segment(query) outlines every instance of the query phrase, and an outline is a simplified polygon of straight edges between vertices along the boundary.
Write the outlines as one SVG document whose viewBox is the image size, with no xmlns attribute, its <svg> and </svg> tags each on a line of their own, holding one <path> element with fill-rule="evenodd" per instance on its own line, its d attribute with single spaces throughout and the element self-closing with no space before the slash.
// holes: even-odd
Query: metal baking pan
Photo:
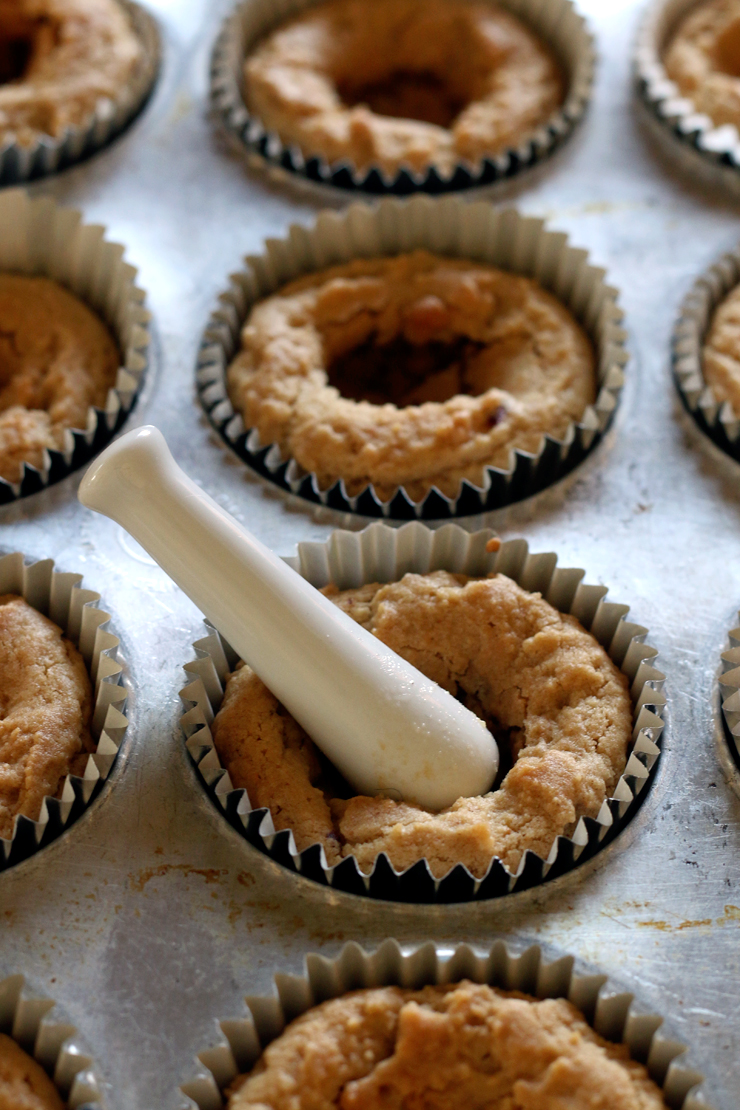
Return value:
<svg viewBox="0 0 740 1110">
<path fill-rule="evenodd" d="M 307 951 L 335 957 L 349 939 L 371 948 L 389 935 L 408 945 L 428 940 L 489 948 L 495 937 L 534 940 L 577 955 L 635 992 L 643 1006 L 666 1016 L 705 1074 L 705 1098 L 717 1110 L 735 1110 L 740 1100 L 740 957 L 740 777 L 723 737 L 717 677 L 740 601 L 740 468 L 705 439 L 682 409 L 669 374 L 669 340 L 679 305 L 697 275 L 738 240 L 737 215 L 728 201 L 686 187 L 665 162 L 657 162 L 633 119 L 627 63 L 641 7 L 637 0 L 581 0 L 601 55 L 593 107 L 579 135 L 515 201 L 525 213 L 545 217 L 603 265 L 621 292 L 632 357 L 622 406 L 604 442 L 565 481 L 525 502 L 466 522 L 527 539 L 537 551 L 553 550 L 630 606 L 630 618 L 649 627 L 665 673 L 668 708 L 664 753 L 652 791 L 628 828 L 595 859 L 550 884 L 491 902 L 446 907 L 377 903 L 307 882 L 257 852 L 226 824 L 202 789 L 178 731 L 179 689 L 202 624 L 198 612 L 114 523 L 86 512 L 75 502 L 79 473 L 40 493 L 0 508 L 0 550 L 54 558 L 60 570 L 82 572 L 86 586 L 103 594 L 121 643 L 131 689 L 127 738 L 100 797 L 69 831 L 32 858 L 0 874 L 0 973 L 26 975 L 37 993 L 48 993 L 77 1028 L 96 1066 L 108 1110 L 168 1110 L 189 1105 L 179 1086 L 197 1072 L 196 1055 L 218 1040 L 217 1019 L 244 1016 L 243 996 L 269 993 L 275 971 L 300 974 Z M 246 253 L 258 253 L 265 236 L 282 236 L 293 220 L 311 221 L 319 204 L 250 172 L 216 137 L 206 115 L 209 53 L 229 0 L 149 0 L 163 33 L 163 71 L 151 101 L 126 134 L 88 162 L 30 187 L 81 210 L 125 246 L 153 311 L 156 357 L 145 389 L 128 424 L 155 422 L 187 472 L 279 554 L 291 554 L 300 539 L 324 540 L 335 526 L 359 527 L 360 521 L 285 499 L 226 456 L 196 402 L 193 381 L 199 340 L 215 298 Z"/>
</svg>

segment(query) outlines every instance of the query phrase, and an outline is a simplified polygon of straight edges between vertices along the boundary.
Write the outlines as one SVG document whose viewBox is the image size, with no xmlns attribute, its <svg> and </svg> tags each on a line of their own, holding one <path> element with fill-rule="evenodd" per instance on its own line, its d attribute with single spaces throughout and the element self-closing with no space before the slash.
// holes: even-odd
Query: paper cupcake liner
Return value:
<svg viewBox="0 0 740 1110">
<path fill-rule="evenodd" d="M 0 185 L 16 184 L 58 172 L 85 158 L 107 144 L 130 123 L 142 108 L 153 88 L 160 66 L 160 39 L 156 22 L 144 8 L 130 0 L 117 0 L 129 15 L 131 24 L 143 47 L 143 57 L 131 80 L 122 88 L 116 100 L 102 99 L 85 125 L 67 127 L 59 136 L 42 135 L 32 144 L 22 144 L 9 140 L 0 146 Z"/>
<path fill-rule="evenodd" d="M 58 1014 L 51 1016 L 56 1004 L 51 998 L 25 997 L 23 974 L 16 974 L 0 980 L 0 1032 L 10 1037 L 42 1066 L 57 1087 L 69 1110 L 100 1109 L 102 1099 L 92 1060 L 77 1043 L 77 1029 Z"/>
<path fill-rule="evenodd" d="M 719 681 L 722 712 L 725 729 L 729 742 L 730 751 L 736 767 L 740 772 L 740 626 L 729 631 L 729 647 L 721 654 L 721 673 Z"/>
<path fill-rule="evenodd" d="M 187 711 L 180 721 L 186 745 L 209 796 L 230 823 L 249 842 L 277 862 L 313 880 L 347 892 L 395 901 L 440 903 L 495 898 L 558 877 L 595 854 L 629 822 L 646 795 L 661 749 L 664 675 L 653 666 L 657 650 L 645 643 L 646 628 L 626 621 L 628 606 L 606 601 L 607 587 L 583 584 L 583 569 L 558 569 L 555 553 L 530 554 L 525 539 L 505 541 L 497 553 L 486 553 L 486 542 L 494 535 L 489 529 L 471 534 L 451 523 L 433 532 L 417 521 L 396 529 L 378 522 L 359 533 L 336 531 L 326 543 L 302 543 L 286 562 L 318 589 L 332 582 L 342 590 L 375 581 L 398 581 L 406 572 L 425 573 L 436 568 L 478 577 L 499 570 L 530 591 L 538 591 L 560 611 L 573 614 L 594 635 L 630 680 L 633 705 L 633 745 L 624 771 L 611 798 L 605 801 L 597 818 L 581 818 L 572 837 L 557 837 L 546 860 L 527 850 L 515 874 L 494 858 L 485 876 L 478 880 L 461 863 L 441 879 L 435 879 L 425 859 L 402 872 L 396 871 L 385 854 L 379 855 L 370 874 L 362 871 L 353 856 L 330 868 L 318 843 L 298 853 L 292 830 L 276 831 L 268 808 L 253 809 L 245 789 L 235 790 L 217 755 L 210 727 L 221 703 L 225 680 L 239 658 L 220 634 L 207 624 L 208 635 L 194 644 L 197 659 L 184 667 L 191 680 L 180 694 Z"/>
<path fill-rule="evenodd" d="M 62 479 L 91 459 L 118 432 L 136 401 L 150 358 L 150 315 L 144 306 L 145 293 L 135 285 L 136 268 L 123 261 L 124 246 L 104 239 L 104 227 L 82 223 L 81 212 L 58 206 L 49 196 L 32 199 L 20 188 L 0 193 L 0 270 L 55 279 L 92 308 L 107 323 L 118 345 L 122 359 L 114 388 L 109 390 L 104 408 L 89 407 L 86 428 L 66 431 L 64 450 L 48 450 L 41 468 L 24 463 L 20 483 L 11 483 L 0 477 L 0 505 L 34 493 Z"/>
<path fill-rule="evenodd" d="M 740 282 L 740 251 L 724 255 L 698 279 L 683 302 L 672 338 L 672 369 L 681 400 L 702 431 L 736 461 L 740 461 L 740 415 L 736 413 L 730 402 L 721 403 L 704 379 L 702 353 L 705 337 L 716 309 L 729 292 Z"/>
<path fill-rule="evenodd" d="M 684 97 L 678 87 L 668 76 L 662 60 L 663 53 L 670 36 L 683 16 L 696 4 L 697 0 L 658 0 L 649 6 L 638 33 L 633 58 L 634 85 L 643 120 L 665 154 L 686 173 L 710 185 L 720 186 L 736 195 L 740 194 L 740 135 L 733 125 L 716 126 L 708 116 L 699 112 L 692 101 Z"/>
<path fill-rule="evenodd" d="M 516 941 L 496 940 L 487 952 L 462 943 L 454 948 L 431 941 L 416 947 L 402 947 L 393 939 L 386 940 L 371 954 L 353 942 L 346 944 L 335 960 L 313 953 L 306 956 L 303 976 L 276 973 L 272 995 L 245 997 L 249 1015 L 218 1020 L 218 1042 L 199 1053 L 197 1075 L 179 1088 L 201 1110 L 215 1110 L 224 1105 L 223 1093 L 238 1075 L 250 1071 L 265 1048 L 280 1035 L 287 1024 L 315 1005 L 357 989 L 393 986 L 417 990 L 429 985 L 446 985 L 466 979 L 508 991 L 517 990 L 538 998 L 566 998 L 578 1009 L 596 1032 L 609 1041 L 626 1044 L 632 1058 L 645 1065 L 651 1078 L 662 1090 L 666 1105 L 676 1110 L 712 1110 L 697 1089 L 705 1077 L 693 1064 L 688 1048 L 665 1030 L 664 1017 L 645 1010 L 632 994 L 611 983 L 607 975 L 569 955 Z"/>
<path fill-rule="evenodd" d="M 354 204 L 342 213 L 323 212 L 311 228 L 293 225 L 286 240 L 267 240 L 264 255 L 245 257 L 246 269 L 231 276 L 230 285 L 212 314 L 202 340 L 197 369 L 197 393 L 211 423 L 228 446 L 257 473 L 279 487 L 313 503 L 370 517 L 437 519 L 474 514 L 502 507 L 538 492 L 570 472 L 603 437 L 618 405 L 628 358 L 617 291 L 605 283 L 605 272 L 589 264 L 587 252 L 571 247 L 564 233 L 545 230 L 543 220 L 523 216 L 513 209 L 497 210 L 487 203 L 463 203 L 452 197 L 437 200 L 419 195 L 408 202 L 387 198 L 376 205 Z M 390 501 L 382 501 L 370 484 L 358 496 L 350 496 L 341 480 L 322 490 L 316 475 L 304 471 L 294 459 L 284 459 L 277 444 L 261 444 L 257 430 L 246 428 L 241 414 L 235 411 L 228 396 L 225 372 L 240 348 L 240 331 L 253 305 L 298 276 L 357 258 L 393 255 L 421 248 L 443 255 L 471 259 L 533 278 L 560 299 L 571 311 L 595 344 L 598 392 L 595 404 L 587 407 L 579 423 L 570 425 L 562 442 L 546 434 L 536 454 L 517 450 L 510 470 L 487 466 L 482 487 L 463 480 L 458 497 L 451 499 L 434 487 L 421 501 L 413 501 L 402 486 Z"/>
<path fill-rule="evenodd" d="M 70 827 L 98 795 L 115 759 L 128 725 L 124 712 L 127 692 L 122 682 L 122 665 L 118 660 L 119 639 L 109 630 L 110 614 L 99 608 L 100 595 L 81 586 L 82 574 L 55 572 L 52 558 L 25 565 L 23 553 L 0 555 L 0 595 L 11 593 L 22 596 L 29 604 L 55 622 L 80 651 L 93 684 L 94 694 L 91 733 L 97 744 L 95 752 L 89 755 L 83 776 L 67 775 L 58 797 L 45 797 L 37 821 L 22 815 L 15 817 L 14 832 L 10 841 L 0 837 L 0 871 L 34 854 Z"/>
<path fill-rule="evenodd" d="M 567 76 L 568 88 L 564 104 L 518 146 L 483 159 L 478 165 L 461 161 L 448 174 L 433 165 L 420 174 L 405 168 L 390 176 L 379 165 L 360 171 L 349 161 L 329 163 L 320 156 L 306 157 L 296 145 L 285 145 L 277 134 L 266 130 L 260 120 L 249 112 L 243 97 L 242 69 L 245 57 L 255 43 L 270 30 L 318 0 L 246 0 L 234 9 L 223 24 L 211 54 L 211 113 L 229 139 L 241 150 L 283 174 L 345 191 L 359 190 L 374 194 L 404 195 L 418 191 L 434 194 L 506 182 L 545 161 L 568 139 L 584 115 L 590 99 L 596 59 L 593 37 L 571 0 L 552 0 L 547 5 L 538 0 L 501 0 L 501 6 L 524 22 L 553 49 Z"/>
</svg>

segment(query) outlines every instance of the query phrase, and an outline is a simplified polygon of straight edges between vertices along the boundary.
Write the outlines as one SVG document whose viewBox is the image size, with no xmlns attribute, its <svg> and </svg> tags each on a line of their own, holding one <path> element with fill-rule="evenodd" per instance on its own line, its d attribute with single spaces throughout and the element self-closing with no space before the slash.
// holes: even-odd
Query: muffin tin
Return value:
<svg viewBox="0 0 740 1110">
<path fill-rule="evenodd" d="M 592 114 L 541 180 L 520 196 L 519 205 L 583 246 L 620 289 L 633 364 L 614 423 L 598 448 L 558 485 L 523 502 L 464 522 L 471 530 L 490 526 L 506 539 L 524 537 L 533 551 L 556 551 L 563 566 L 582 566 L 649 629 L 666 679 L 667 726 L 654 784 L 630 825 L 592 860 L 551 882 L 489 902 L 419 906 L 360 898 L 302 879 L 257 851 L 226 823 L 203 791 L 180 734 L 182 668 L 203 628 L 199 613 L 115 524 L 84 511 L 74 500 L 80 473 L 0 509 L 0 547 L 80 573 L 113 614 L 131 679 L 128 735 L 97 803 L 46 849 L 0 874 L 0 949 L 4 973 L 27 975 L 35 994 L 53 998 L 97 1065 L 102 1103 L 110 1110 L 183 1109 L 191 1104 L 179 1088 L 198 1074 L 197 1057 L 219 1041 L 218 1023 L 244 1017 L 244 997 L 270 995 L 275 977 L 303 976 L 308 953 L 333 961 L 350 941 L 372 952 L 391 936 L 407 951 L 432 941 L 450 955 L 461 943 L 485 953 L 497 938 L 519 953 L 531 942 L 586 960 L 588 974 L 612 976 L 650 1012 L 664 1016 L 672 1038 L 690 1046 L 705 1102 L 716 1110 L 736 1110 L 740 1088 L 740 1054 L 737 1041 L 740 809 L 717 754 L 722 721 L 717 688 L 720 660 L 740 604 L 740 501 L 737 465 L 682 420 L 670 372 L 670 337 L 680 304 L 699 274 L 737 243 L 737 213 L 674 184 L 633 127 L 626 69 L 642 5 L 581 0 L 602 54 Z M 245 254 L 262 254 L 264 238 L 283 239 L 291 223 L 312 224 L 317 208 L 246 174 L 242 163 L 214 143 L 206 113 L 208 54 L 231 2 L 150 0 L 162 30 L 165 66 L 151 102 L 133 128 L 83 166 L 34 186 L 122 243 L 148 294 L 154 347 L 161 353 L 126 427 L 145 420 L 159 425 L 183 468 L 274 550 L 292 557 L 299 542 L 323 543 L 337 526 L 357 529 L 364 521 L 278 494 L 225 452 L 194 397 L 193 366 L 212 305 Z"/>
</svg>

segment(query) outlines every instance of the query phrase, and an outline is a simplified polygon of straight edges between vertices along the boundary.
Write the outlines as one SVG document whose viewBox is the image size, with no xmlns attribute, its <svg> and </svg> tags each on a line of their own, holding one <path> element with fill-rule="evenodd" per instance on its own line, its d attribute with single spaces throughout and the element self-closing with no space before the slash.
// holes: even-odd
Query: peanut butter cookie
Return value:
<svg viewBox="0 0 740 1110">
<path fill-rule="evenodd" d="M 631 1060 L 626 1046 L 605 1041 L 588 1024 L 576 1008 L 565 999 L 536 999 L 463 980 L 455 985 L 413 991 L 394 987 L 360 990 L 316 1006 L 292 1022 L 266 1049 L 251 1074 L 237 1078 L 231 1089 L 228 1110 L 304 1110 L 335 1107 L 341 1110 L 417 1107 L 427 1110 L 646 1110 L 664 1110 L 664 1099 L 643 1065 Z"/>
<path fill-rule="evenodd" d="M 12 837 L 15 816 L 22 814 L 36 821 L 44 797 L 55 795 L 64 777 L 70 773 L 82 773 L 87 755 L 93 748 L 90 732 L 92 694 L 90 681 L 81 655 L 55 624 L 17 595 L 2 595 L 0 599 L 0 837 Z"/>
<path fill-rule="evenodd" d="M 331 163 L 347 161 L 360 171 L 376 166 L 393 176 L 403 167 L 419 173 L 432 165 L 447 175 L 461 162 L 478 164 L 483 158 L 520 145 L 561 105 L 565 84 L 552 51 L 519 19 L 490 3 L 458 3 L 448 0 L 328 0 L 277 26 L 249 55 L 243 68 L 246 104 L 286 144 L 296 144 L 307 157 L 319 155 Z"/>
<path fill-rule="evenodd" d="M 528 848 L 546 859 L 557 836 L 572 834 L 580 817 L 595 817 L 624 770 L 632 732 L 632 711 L 627 680 L 595 639 L 573 617 L 559 613 L 538 594 L 525 591 L 503 574 L 474 580 L 440 571 L 425 575 L 410 574 L 390 585 L 373 584 L 341 592 L 329 586 L 324 591 L 337 605 L 430 678 L 461 699 L 485 721 L 498 740 L 502 758 L 501 781 L 485 796 L 460 799 L 438 814 L 390 797 L 357 797 L 251 669 L 243 665 L 230 676 L 213 728 L 214 744 L 235 788 L 246 788 L 252 808 L 269 807 L 276 829 L 292 828 L 299 851 L 321 842 L 330 866 L 352 854 L 363 871 L 369 872 L 382 851 L 400 872 L 425 857 L 437 879 L 461 863 L 476 877 L 483 877 L 496 856 L 514 873 Z"/>
<path fill-rule="evenodd" d="M 589 339 L 565 306 L 533 280 L 479 263 L 418 252 L 391 258 L 361 259 L 298 279 L 254 307 L 242 331 L 242 349 L 227 370 L 229 397 L 248 428 L 257 428 L 262 444 L 275 443 L 326 488 L 342 478 L 351 497 L 372 484 L 381 500 L 390 500 L 401 486 L 417 502 L 434 486 L 454 499 L 464 478 L 482 486 L 485 466 L 510 467 L 514 449 L 537 453 L 545 433 L 561 440 L 596 397 L 595 358 Z"/>
</svg>

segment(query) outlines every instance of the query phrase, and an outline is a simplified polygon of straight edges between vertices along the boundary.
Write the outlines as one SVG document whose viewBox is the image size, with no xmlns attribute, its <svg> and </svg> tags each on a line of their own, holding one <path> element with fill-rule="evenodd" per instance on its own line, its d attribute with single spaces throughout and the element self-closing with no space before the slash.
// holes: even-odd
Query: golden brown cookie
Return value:
<svg viewBox="0 0 740 1110">
<path fill-rule="evenodd" d="M 29 145 L 43 135 L 60 136 L 67 127 L 87 124 L 104 100 L 114 102 L 133 75 L 142 58 L 143 49 L 126 13 L 117 0 L 0 0 L 0 140 Z"/>
<path fill-rule="evenodd" d="M 389 500 L 402 485 L 414 500 L 421 500 L 433 485 L 454 499 L 464 478 L 481 486 L 486 466 L 510 467 L 514 449 L 537 453 L 545 434 L 562 439 L 596 396 L 595 358 L 588 338 L 568 310 L 557 299 L 532 280 L 479 263 L 418 252 L 397 257 L 355 261 L 299 279 L 254 307 L 243 329 L 241 350 L 229 367 L 227 377 L 230 400 L 248 427 L 256 427 L 263 444 L 277 443 L 284 457 L 292 457 L 308 472 L 317 474 L 322 489 L 342 478 L 351 497 L 371 483 L 382 500 Z"/>
<path fill-rule="evenodd" d="M 229 1110 L 368 1110 L 414 1108 L 421 1110 L 572 1110 L 665 1110 L 661 1093 L 642 1065 L 630 1059 L 627 1046 L 606 1041 L 593 1030 L 574 1006 L 565 999 L 537 999 L 465 981 L 458 984 L 415 991 L 391 987 L 356 991 L 314 1007 L 295 1020 L 267 1048 L 251 1073 L 234 1081 L 228 1104 Z"/>
<path fill-rule="evenodd" d="M 21 480 L 23 462 L 42 468 L 44 449 L 63 449 L 65 429 L 87 427 L 87 414 L 91 406 L 104 406 L 109 388 L 114 387 L 120 360 L 115 343 L 101 319 L 67 289 L 47 278 L 0 273 L 0 476 L 10 482 Z"/>
<path fill-rule="evenodd" d="M 14 1040 L 4 1034 L 0 1034 L 0 1110 L 63 1110 L 64 1104 L 56 1088 L 40 1065 L 21 1049 Z"/>
<path fill-rule="evenodd" d="M 72 643 L 63 636 L 59 627 L 19 597 L 12 594 L 0 596 L 0 837 L 12 837 L 15 815 L 22 814 L 36 821 L 44 796 L 55 796 L 63 778 L 71 772 L 82 773 L 87 754 L 93 747 L 90 732 L 92 690 L 82 657 Z"/>
<path fill-rule="evenodd" d="M 721 404 L 728 401 L 736 413 L 740 413 L 740 287 L 735 287 L 716 308 L 704 344 L 702 354 L 702 368 L 705 381 L 710 386 L 715 397 Z"/>
<path fill-rule="evenodd" d="M 482 158 L 519 145 L 552 115 L 564 99 L 564 81 L 552 52 L 524 23 L 491 3 L 455 3 L 446 0 L 328 0 L 283 23 L 260 42 L 244 63 L 244 86 L 247 105 L 287 145 L 296 144 L 307 157 L 318 155 L 330 162 L 350 161 L 360 171 L 377 165 L 392 176 L 403 167 L 419 173 L 433 165 L 448 175 L 459 162 L 478 164 Z"/>
<path fill-rule="evenodd" d="M 740 0 L 709 0 L 693 7 L 679 24 L 670 40 L 664 56 L 664 64 L 669 77 L 677 84 L 683 96 L 693 101 L 697 111 L 710 117 L 715 125 L 732 124 L 740 128 Z"/>
<path fill-rule="evenodd" d="M 247 666 L 232 673 L 212 729 L 215 746 L 235 788 L 246 788 L 252 808 L 269 807 L 276 829 L 292 828 L 299 852 L 317 842 L 323 845 L 330 867 L 351 854 L 366 873 L 383 851 L 399 871 L 426 857 L 436 878 L 462 862 L 475 877 L 483 877 L 495 856 L 514 872 L 527 848 L 546 858 L 557 836 L 572 834 L 579 817 L 595 817 L 624 770 L 632 732 L 632 712 L 627 680 L 595 639 L 573 617 L 559 613 L 538 594 L 525 591 L 503 574 L 474 580 L 440 571 L 425 575 L 410 574 L 390 585 L 373 584 L 341 592 L 329 587 L 324 591 L 337 605 L 430 678 L 461 699 L 488 724 L 500 744 L 503 777 L 496 789 L 481 797 L 461 799 L 439 813 L 385 797 L 355 796 L 294 720 Z"/>
</svg>

